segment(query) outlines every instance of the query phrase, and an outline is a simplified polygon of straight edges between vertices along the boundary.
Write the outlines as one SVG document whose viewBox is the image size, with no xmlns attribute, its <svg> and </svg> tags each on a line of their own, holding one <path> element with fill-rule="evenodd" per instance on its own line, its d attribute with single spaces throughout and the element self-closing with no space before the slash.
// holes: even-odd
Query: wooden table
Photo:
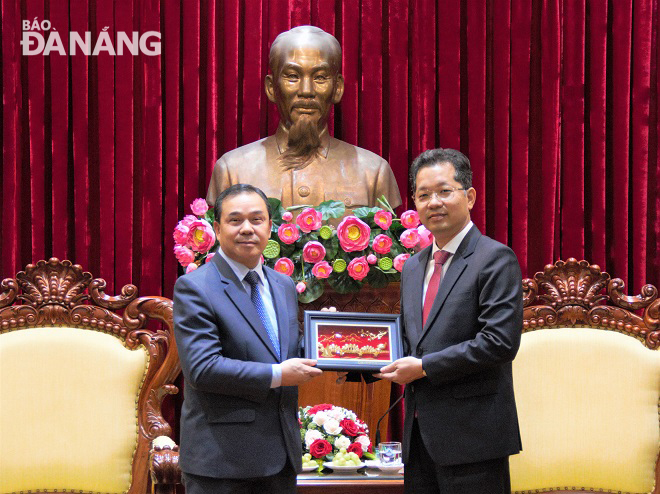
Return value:
<svg viewBox="0 0 660 494">
<path fill-rule="evenodd" d="M 403 474 L 382 474 L 378 470 L 367 468 L 363 473 L 351 474 L 345 474 L 331 473 L 320 476 L 315 473 L 305 473 L 298 475 L 298 493 L 305 494 L 326 494 L 330 493 L 337 494 L 399 494 L 403 493 Z"/>
</svg>

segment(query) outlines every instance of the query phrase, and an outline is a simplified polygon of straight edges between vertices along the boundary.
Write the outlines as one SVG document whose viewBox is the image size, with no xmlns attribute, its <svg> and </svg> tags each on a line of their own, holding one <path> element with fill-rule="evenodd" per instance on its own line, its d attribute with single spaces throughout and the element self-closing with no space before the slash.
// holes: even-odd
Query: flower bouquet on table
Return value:
<svg viewBox="0 0 660 494">
<path fill-rule="evenodd" d="M 312 302 L 323 294 L 325 282 L 339 293 L 357 292 L 366 283 L 377 288 L 385 287 L 390 281 L 398 281 L 404 264 L 416 248 L 424 248 L 432 242 L 432 235 L 419 221 L 417 213 L 412 210 L 406 211 L 398 219 L 384 196 L 378 200 L 382 207 L 364 207 L 353 210 L 352 214 L 345 216 L 345 205 L 338 201 L 326 201 L 315 207 L 299 206 L 284 209 L 278 199 L 269 198 L 273 213 L 271 237 L 263 253 L 265 265 L 293 278 L 302 304 Z M 215 240 L 212 225 L 214 218 L 203 199 L 197 199 L 190 205 L 194 215 L 187 215 L 177 225 L 174 231 L 174 254 L 188 273 L 214 256 Z M 295 221 L 293 211 L 299 211 Z"/>
<path fill-rule="evenodd" d="M 353 411 L 329 404 L 321 404 L 299 408 L 299 419 L 303 452 L 303 466 L 308 467 L 316 465 L 319 472 L 323 469 L 323 461 L 337 461 L 338 466 L 343 466 L 341 462 L 343 459 L 345 465 L 356 460 L 355 465 L 359 465 L 362 459 L 375 459 L 372 444 L 369 438 L 367 425 L 359 419 Z"/>
</svg>

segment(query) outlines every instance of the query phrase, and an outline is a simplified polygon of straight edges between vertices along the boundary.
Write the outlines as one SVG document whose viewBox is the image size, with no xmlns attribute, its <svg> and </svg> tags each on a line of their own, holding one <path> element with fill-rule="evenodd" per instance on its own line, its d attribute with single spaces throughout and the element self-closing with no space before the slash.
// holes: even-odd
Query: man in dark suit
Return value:
<svg viewBox="0 0 660 494">
<path fill-rule="evenodd" d="M 422 223 L 433 235 L 435 242 L 408 260 L 402 270 L 401 305 L 405 341 L 409 355 L 383 368 L 378 376 L 405 385 L 405 423 L 404 434 L 405 492 L 416 493 L 510 494 L 508 456 L 520 452 L 521 446 L 513 388 L 511 363 L 518 350 L 522 329 L 522 296 L 520 267 L 512 250 L 482 234 L 471 221 L 470 214 L 476 198 L 469 161 L 462 153 L 448 148 L 424 151 L 413 163 L 410 173 L 416 207 Z"/>
<path fill-rule="evenodd" d="M 314 360 L 298 359 L 300 344 L 297 314 L 297 295 L 292 279 L 260 264 L 260 257 L 270 236 L 272 222 L 268 200 L 261 190 L 249 185 L 237 184 L 222 192 L 216 201 L 214 229 L 221 247 L 210 262 L 177 280 L 174 291 L 174 319 L 176 339 L 185 381 L 185 399 L 182 407 L 180 461 L 186 493 L 239 493 L 296 492 L 296 472 L 301 470 L 302 451 L 297 411 L 297 385 L 321 374 Z"/>
</svg>

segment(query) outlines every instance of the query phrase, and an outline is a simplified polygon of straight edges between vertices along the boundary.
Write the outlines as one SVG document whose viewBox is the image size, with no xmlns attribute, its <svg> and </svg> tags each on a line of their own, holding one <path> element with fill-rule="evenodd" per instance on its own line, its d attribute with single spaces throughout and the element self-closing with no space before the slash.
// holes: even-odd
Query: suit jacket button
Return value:
<svg viewBox="0 0 660 494">
<path fill-rule="evenodd" d="M 423 354 L 423 349 L 422 347 L 418 347 L 416 351 L 416 353 L 418 356 L 422 356 Z"/>
</svg>

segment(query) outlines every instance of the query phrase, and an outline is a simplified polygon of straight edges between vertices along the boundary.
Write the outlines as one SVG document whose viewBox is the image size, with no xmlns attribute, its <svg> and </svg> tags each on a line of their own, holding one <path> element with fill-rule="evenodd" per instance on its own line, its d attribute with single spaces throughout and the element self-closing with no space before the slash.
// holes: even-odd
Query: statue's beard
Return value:
<svg viewBox="0 0 660 494">
<path fill-rule="evenodd" d="M 284 170 L 299 170 L 311 163 L 316 156 L 321 146 L 320 132 L 318 126 L 318 120 L 305 114 L 300 116 L 296 122 L 289 127 L 287 148 L 280 157 L 281 164 Z"/>
</svg>

